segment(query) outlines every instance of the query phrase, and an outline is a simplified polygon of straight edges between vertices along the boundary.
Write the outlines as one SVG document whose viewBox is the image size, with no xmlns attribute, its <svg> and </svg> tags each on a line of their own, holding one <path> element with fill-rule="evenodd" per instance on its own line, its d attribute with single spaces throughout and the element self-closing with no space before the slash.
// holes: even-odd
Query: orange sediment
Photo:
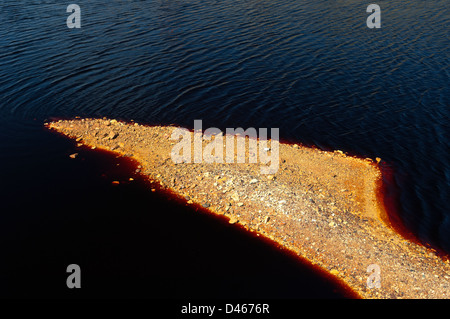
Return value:
<svg viewBox="0 0 450 319">
<path fill-rule="evenodd" d="M 430 249 L 406 239 L 390 226 L 389 219 L 380 196 L 382 176 L 378 165 L 370 160 L 346 156 L 341 152 L 328 152 L 296 145 L 281 143 L 279 147 L 280 164 L 276 174 L 264 175 L 260 173 L 261 164 L 193 163 L 175 164 L 171 159 L 170 153 L 176 141 L 170 139 L 174 126 L 147 126 L 104 119 L 78 119 L 74 120 L 50 122 L 46 126 L 78 141 L 86 146 L 109 150 L 136 159 L 142 167 L 141 172 L 151 180 L 159 183 L 190 204 L 200 204 L 212 213 L 227 216 L 230 221 L 271 239 L 339 279 L 362 298 L 450 298 L 450 263 L 438 257 Z M 370 288 L 366 282 L 371 274 L 366 271 L 373 264 L 379 265 L 381 288 Z M 203 141 L 204 146 L 211 141 Z"/>
</svg>

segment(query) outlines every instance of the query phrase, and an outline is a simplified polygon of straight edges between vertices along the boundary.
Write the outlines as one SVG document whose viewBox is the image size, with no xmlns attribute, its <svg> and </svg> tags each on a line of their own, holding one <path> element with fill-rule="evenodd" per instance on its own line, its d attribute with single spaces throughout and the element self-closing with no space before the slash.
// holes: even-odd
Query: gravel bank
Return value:
<svg viewBox="0 0 450 319">
<path fill-rule="evenodd" d="M 275 175 L 264 175 L 260 173 L 260 164 L 225 164 L 189 163 L 175 164 L 170 157 L 171 150 L 177 142 L 170 140 L 174 127 L 149 126 L 106 119 L 75 119 L 46 123 L 46 127 L 74 139 L 81 145 L 109 150 L 122 155 L 132 157 L 141 163 L 140 173 L 183 198 L 190 205 L 201 205 L 212 213 L 229 216 L 229 223 L 235 223 L 272 239 L 340 279 L 363 298 L 450 298 L 450 264 L 434 254 L 432 250 L 406 240 L 387 225 L 383 206 L 377 200 L 377 192 L 381 179 L 381 174 L 375 161 L 347 156 L 340 151 L 326 152 L 297 145 L 283 144 L 279 145 L 280 163 L 278 171 Z M 381 288 L 368 288 L 367 283 L 369 265 L 377 264 L 380 270 Z M 203 146 L 210 142 L 204 141 Z M 75 161 L 77 156 L 72 154 Z"/>
</svg>

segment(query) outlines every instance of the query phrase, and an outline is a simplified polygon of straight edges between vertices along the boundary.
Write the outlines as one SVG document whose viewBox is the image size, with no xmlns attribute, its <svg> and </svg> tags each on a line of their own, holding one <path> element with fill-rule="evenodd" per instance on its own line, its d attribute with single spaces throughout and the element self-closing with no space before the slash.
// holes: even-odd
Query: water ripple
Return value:
<svg viewBox="0 0 450 319">
<path fill-rule="evenodd" d="M 36 1 L 26 6 L 16 1 L 1 1 L 0 30 L 0 111 L 4 119 L 12 119 L 25 134 L 30 131 L 18 124 L 19 119 L 76 116 L 107 116 L 138 120 L 149 123 L 176 123 L 192 127 L 193 119 L 199 118 L 216 127 L 279 127 L 282 136 L 329 149 L 341 149 L 364 156 L 381 157 L 395 167 L 401 191 L 402 215 L 407 225 L 424 239 L 450 250 L 450 216 L 447 208 L 450 194 L 450 152 L 449 148 L 450 92 L 449 17 L 447 0 L 403 0 L 382 4 L 382 30 L 369 30 L 365 25 L 367 3 L 360 1 L 255 1 L 228 0 L 205 3 L 199 0 L 179 1 L 112 1 L 106 8 L 101 1 L 79 2 L 83 9 L 82 28 L 70 30 L 65 26 L 65 6 L 51 1 Z"/>
</svg>

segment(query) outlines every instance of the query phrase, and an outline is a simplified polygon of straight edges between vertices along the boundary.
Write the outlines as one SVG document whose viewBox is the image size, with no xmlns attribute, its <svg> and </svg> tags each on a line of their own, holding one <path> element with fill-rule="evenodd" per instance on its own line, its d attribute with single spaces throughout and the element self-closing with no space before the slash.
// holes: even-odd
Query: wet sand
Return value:
<svg viewBox="0 0 450 319">
<path fill-rule="evenodd" d="M 200 205 L 212 213 L 227 216 L 231 224 L 238 224 L 252 232 L 268 237 L 339 279 L 363 298 L 450 298 L 450 263 L 435 254 L 433 250 L 407 240 L 390 227 L 383 204 L 378 200 L 378 192 L 381 185 L 381 173 L 376 161 L 348 156 L 339 151 L 327 152 L 294 144 L 279 144 L 280 161 L 278 171 L 273 175 L 265 175 L 260 173 L 261 163 L 229 164 L 187 163 L 175 164 L 169 155 L 177 142 L 170 139 L 175 127 L 165 126 L 144 126 L 133 122 L 127 123 L 106 119 L 76 119 L 46 123 L 47 127 L 76 140 L 78 145 L 108 150 L 137 160 L 140 164 L 139 172 L 191 205 Z M 367 280 L 371 274 L 366 271 L 373 264 L 379 265 L 381 288 L 368 288 Z M 77 156 L 74 152 L 71 156 L 75 161 Z M 203 147 L 211 142 L 203 141 Z"/>
</svg>

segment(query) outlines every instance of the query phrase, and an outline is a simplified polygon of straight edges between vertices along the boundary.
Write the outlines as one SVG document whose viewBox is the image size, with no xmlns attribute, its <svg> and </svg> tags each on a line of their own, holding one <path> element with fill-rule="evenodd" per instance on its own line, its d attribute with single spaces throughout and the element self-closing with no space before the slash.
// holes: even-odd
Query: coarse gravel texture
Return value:
<svg viewBox="0 0 450 319">
<path fill-rule="evenodd" d="M 237 224 L 251 231 L 270 238 L 313 264 L 322 268 L 346 284 L 362 298 L 450 298 L 450 265 L 448 260 L 440 257 L 431 249 L 405 239 L 388 224 L 384 207 L 377 196 L 381 181 L 381 173 L 376 161 L 348 156 L 339 151 L 328 152 L 295 144 L 279 144 L 279 170 L 273 175 L 260 174 L 261 163 L 247 163 L 250 149 L 246 149 L 246 163 L 187 163 L 175 164 L 170 154 L 177 141 L 170 138 L 176 126 L 147 126 L 132 122 L 127 123 L 108 119 L 79 119 L 61 120 L 44 124 L 49 128 L 76 140 L 79 146 L 108 150 L 137 160 L 141 167 L 138 171 L 185 201 L 189 205 L 199 205 L 213 214 L 228 216 L 230 224 Z M 368 273 L 368 266 L 374 264 L 379 265 L 381 288 L 369 288 L 368 279 L 373 273 Z M 203 149 L 207 145 L 212 141 L 203 141 Z"/>
</svg>

